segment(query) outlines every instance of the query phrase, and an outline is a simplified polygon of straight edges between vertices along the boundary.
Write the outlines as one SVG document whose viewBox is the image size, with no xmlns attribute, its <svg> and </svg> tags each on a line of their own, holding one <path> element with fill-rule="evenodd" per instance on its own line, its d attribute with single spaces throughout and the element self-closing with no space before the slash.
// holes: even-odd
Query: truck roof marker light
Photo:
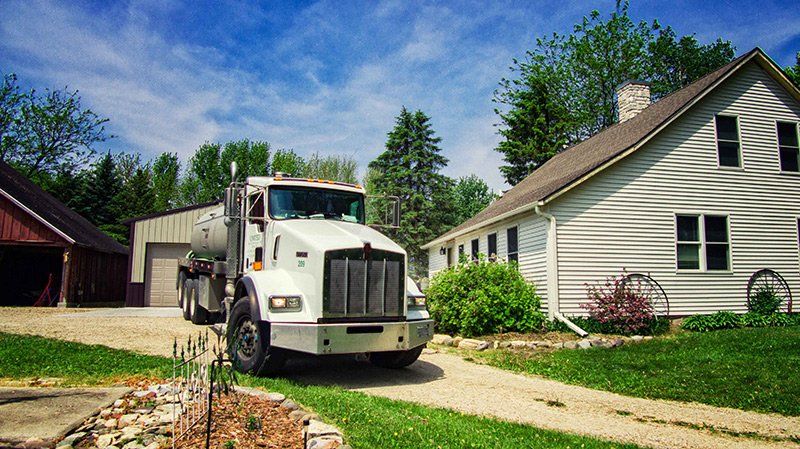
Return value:
<svg viewBox="0 0 800 449">
<path fill-rule="evenodd" d="M 355 188 L 361 189 L 363 187 L 359 184 L 355 184 Z"/>
</svg>

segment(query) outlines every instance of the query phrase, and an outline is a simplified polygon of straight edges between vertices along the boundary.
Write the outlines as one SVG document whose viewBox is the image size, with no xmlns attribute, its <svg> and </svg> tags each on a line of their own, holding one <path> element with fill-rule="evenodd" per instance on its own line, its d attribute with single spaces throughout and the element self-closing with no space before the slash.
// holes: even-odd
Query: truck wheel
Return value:
<svg viewBox="0 0 800 449">
<path fill-rule="evenodd" d="M 192 294 L 185 299 L 189 303 L 190 313 L 190 319 L 193 324 L 200 325 L 207 324 L 208 320 L 208 311 L 199 304 L 199 283 L 197 280 L 193 280 L 191 293 Z"/>
<path fill-rule="evenodd" d="M 182 297 L 183 295 L 182 308 L 183 318 L 187 321 L 191 319 L 191 311 L 190 304 L 196 282 L 195 280 L 187 278 L 184 282 L 183 286 Z"/>
<path fill-rule="evenodd" d="M 178 276 L 177 283 L 177 289 L 178 307 L 183 309 L 184 304 L 185 288 L 184 288 L 187 277 L 185 272 L 181 271 Z"/>
<path fill-rule="evenodd" d="M 227 331 L 228 352 L 235 368 L 244 373 L 264 376 L 274 374 L 283 366 L 286 360 L 286 351 L 278 348 L 271 347 L 269 337 L 269 323 L 255 321 L 252 315 L 248 298 L 245 297 L 236 302 L 232 308 Z"/>
<path fill-rule="evenodd" d="M 373 365 L 384 368 L 397 369 L 405 367 L 415 362 L 418 358 L 426 345 L 422 345 L 420 346 L 409 350 L 401 351 L 376 352 L 370 354 L 370 361 Z"/>
</svg>

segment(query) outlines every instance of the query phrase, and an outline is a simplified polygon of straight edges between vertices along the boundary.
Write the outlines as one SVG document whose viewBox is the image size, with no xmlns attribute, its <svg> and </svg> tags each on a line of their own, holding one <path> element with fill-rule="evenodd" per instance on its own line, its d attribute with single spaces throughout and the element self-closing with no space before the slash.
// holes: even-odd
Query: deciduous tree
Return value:
<svg viewBox="0 0 800 449">
<path fill-rule="evenodd" d="M 164 211 L 176 207 L 179 201 L 180 169 L 180 164 L 177 154 L 167 152 L 159 155 L 154 161 L 152 167 L 152 181 L 154 197 L 154 209 L 157 211 Z"/>
</svg>

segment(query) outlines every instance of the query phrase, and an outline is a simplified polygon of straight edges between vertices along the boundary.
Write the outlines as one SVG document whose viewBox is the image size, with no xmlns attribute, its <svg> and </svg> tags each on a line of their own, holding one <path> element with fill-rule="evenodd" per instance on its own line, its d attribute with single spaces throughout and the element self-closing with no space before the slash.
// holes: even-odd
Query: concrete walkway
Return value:
<svg viewBox="0 0 800 449">
<path fill-rule="evenodd" d="M 51 388 L 8 388 L 0 387 L 0 447 L 12 447 L 28 442 L 27 447 L 48 447 L 82 424 L 85 419 L 97 412 L 99 408 L 106 407 L 131 390 L 127 388 L 73 388 L 69 389 Z"/>
<path fill-rule="evenodd" d="M 124 317 L 143 318 L 177 318 L 182 317 L 182 310 L 177 307 L 143 307 L 139 308 L 131 307 L 125 307 L 123 308 L 112 308 L 94 309 L 85 311 L 77 310 L 77 313 L 73 312 L 58 314 L 57 317 L 86 318 L 94 317 L 99 318 L 120 318 Z"/>
</svg>

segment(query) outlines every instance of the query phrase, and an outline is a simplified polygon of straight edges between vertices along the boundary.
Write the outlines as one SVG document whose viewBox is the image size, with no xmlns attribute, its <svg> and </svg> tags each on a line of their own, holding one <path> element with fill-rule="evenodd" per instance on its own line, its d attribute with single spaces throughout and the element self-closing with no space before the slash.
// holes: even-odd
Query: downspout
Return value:
<svg viewBox="0 0 800 449">
<path fill-rule="evenodd" d="M 556 319 L 563 323 L 581 337 L 586 337 L 588 333 L 564 316 L 560 311 L 559 289 L 558 256 L 557 222 L 555 216 L 545 212 L 541 208 L 542 204 L 540 203 L 535 206 L 534 211 L 536 215 L 541 217 L 548 221 L 547 241 L 546 248 L 547 255 L 546 260 L 547 272 L 547 294 L 548 316 L 551 320 Z"/>
</svg>

